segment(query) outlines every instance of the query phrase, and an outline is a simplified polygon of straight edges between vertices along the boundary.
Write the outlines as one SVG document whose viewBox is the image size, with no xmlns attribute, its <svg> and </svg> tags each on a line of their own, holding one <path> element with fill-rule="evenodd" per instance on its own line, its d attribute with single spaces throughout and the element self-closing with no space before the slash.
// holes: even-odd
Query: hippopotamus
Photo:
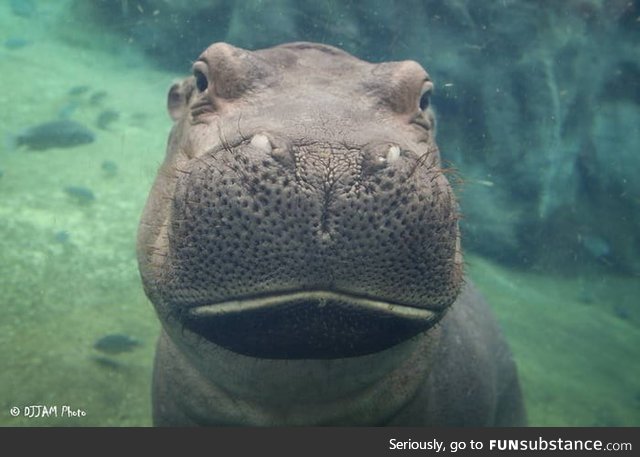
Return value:
<svg viewBox="0 0 640 457">
<path fill-rule="evenodd" d="M 330 45 L 296 42 L 253 51 L 218 42 L 207 48 L 193 64 L 192 75 L 169 88 L 167 107 L 173 122 L 166 154 L 151 190 L 139 226 L 137 254 L 144 289 L 162 323 L 154 363 L 152 391 L 154 425 L 294 426 L 311 425 L 511 426 L 525 424 L 525 413 L 515 362 L 487 303 L 464 273 L 457 204 L 435 141 L 435 117 L 429 101 L 435 84 L 421 65 L 414 61 L 368 63 Z"/>
</svg>

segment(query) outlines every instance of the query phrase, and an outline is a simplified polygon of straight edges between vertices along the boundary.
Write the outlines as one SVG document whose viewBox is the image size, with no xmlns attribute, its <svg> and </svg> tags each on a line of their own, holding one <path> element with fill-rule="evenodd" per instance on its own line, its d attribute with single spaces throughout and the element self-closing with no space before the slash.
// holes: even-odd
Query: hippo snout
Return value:
<svg viewBox="0 0 640 457">
<path fill-rule="evenodd" d="M 259 132 L 235 145 L 225 145 L 202 156 L 178 176 L 168 232 L 168 247 L 162 284 L 163 299 L 186 317 L 186 326 L 212 342 L 242 353 L 273 358 L 311 357 L 326 358 L 376 352 L 401 341 L 433 325 L 458 293 L 460 269 L 457 253 L 458 227 L 454 201 L 437 170 L 423 170 L 415 153 L 389 142 L 347 147 L 342 144 L 285 140 Z"/>
</svg>

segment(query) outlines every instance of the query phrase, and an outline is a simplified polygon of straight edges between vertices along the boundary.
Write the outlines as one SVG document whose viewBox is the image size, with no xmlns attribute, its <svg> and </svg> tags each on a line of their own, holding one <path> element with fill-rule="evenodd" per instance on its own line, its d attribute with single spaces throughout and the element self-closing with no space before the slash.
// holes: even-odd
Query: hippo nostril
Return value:
<svg viewBox="0 0 640 457">
<path fill-rule="evenodd" d="M 250 144 L 254 147 L 266 153 L 272 153 L 273 148 L 269 139 L 266 135 L 262 134 L 256 134 L 251 138 Z"/>
</svg>

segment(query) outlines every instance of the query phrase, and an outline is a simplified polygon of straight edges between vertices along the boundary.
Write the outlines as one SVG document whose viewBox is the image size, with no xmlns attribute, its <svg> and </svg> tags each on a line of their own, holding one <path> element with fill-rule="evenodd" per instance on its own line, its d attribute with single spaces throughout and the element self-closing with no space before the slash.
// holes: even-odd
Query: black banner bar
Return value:
<svg viewBox="0 0 640 457">
<path fill-rule="evenodd" d="M 202 428 L 186 429 L 164 428 L 68 428 L 0 428 L 0 438 L 5 449 L 19 449 L 22 456 L 38 452 L 50 453 L 55 449 L 63 449 L 68 456 L 77 453 L 92 454 L 96 451 L 127 455 L 139 447 L 145 449 L 145 456 L 157 450 L 161 455 L 256 456 L 264 455 L 285 456 L 353 456 L 486 455 L 548 455 L 568 452 L 582 455 L 606 453 L 613 455 L 637 455 L 640 448 L 640 428 L 500 428 L 478 429 L 434 428 Z"/>
</svg>

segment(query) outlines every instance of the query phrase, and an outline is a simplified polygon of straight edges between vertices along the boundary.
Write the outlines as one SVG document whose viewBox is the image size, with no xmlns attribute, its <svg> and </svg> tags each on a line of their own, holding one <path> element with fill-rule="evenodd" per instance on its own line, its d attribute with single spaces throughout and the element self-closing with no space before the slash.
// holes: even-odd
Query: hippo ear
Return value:
<svg viewBox="0 0 640 457">
<path fill-rule="evenodd" d="M 167 100 L 167 106 L 168 112 L 173 121 L 180 119 L 185 113 L 188 100 L 193 90 L 195 82 L 194 77 L 190 77 L 172 85 L 168 93 Z"/>
</svg>

